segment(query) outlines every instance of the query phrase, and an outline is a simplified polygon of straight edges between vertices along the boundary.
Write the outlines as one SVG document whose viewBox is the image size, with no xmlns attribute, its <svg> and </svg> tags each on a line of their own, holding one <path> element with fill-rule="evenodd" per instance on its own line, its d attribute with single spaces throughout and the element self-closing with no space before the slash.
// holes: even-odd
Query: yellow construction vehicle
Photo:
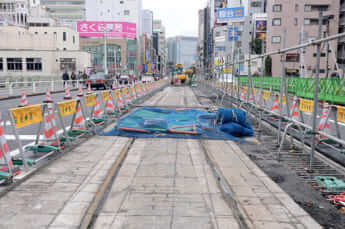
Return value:
<svg viewBox="0 0 345 229">
<path fill-rule="evenodd" d="M 175 71 L 174 81 L 177 82 L 181 82 L 179 83 L 184 84 L 186 82 L 187 78 L 187 77 L 184 71 L 184 68 L 183 64 L 176 64 Z"/>
</svg>

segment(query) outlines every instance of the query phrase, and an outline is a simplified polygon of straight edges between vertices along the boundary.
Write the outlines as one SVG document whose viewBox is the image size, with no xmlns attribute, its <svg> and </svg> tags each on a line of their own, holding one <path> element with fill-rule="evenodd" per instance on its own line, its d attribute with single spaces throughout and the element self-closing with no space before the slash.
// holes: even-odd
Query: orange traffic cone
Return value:
<svg viewBox="0 0 345 229">
<path fill-rule="evenodd" d="M 91 85 L 89 82 L 88 86 L 88 90 L 87 94 L 92 94 Z"/>
<path fill-rule="evenodd" d="M 47 88 L 46 93 L 44 103 L 53 103 L 53 102 L 49 88 L 48 90 Z"/>
<path fill-rule="evenodd" d="M 256 100 L 255 101 L 256 105 L 261 105 L 262 101 L 262 91 L 263 90 L 259 89 L 256 96 Z"/>
<path fill-rule="evenodd" d="M 106 105 L 105 110 L 106 114 L 113 114 L 115 109 L 115 106 L 114 106 L 112 97 L 109 95 Z"/>
<path fill-rule="evenodd" d="M 324 103 L 323 107 L 322 108 L 322 113 L 319 126 L 318 129 L 321 131 L 325 129 L 329 129 L 330 127 L 330 125 L 327 119 L 328 119 L 329 113 L 329 105 L 328 103 Z"/>
<path fill-rule="evenodd" d="M 290 115 L 293 120 L 298 120 L 299 118 L 299 112 L 298 99 L 296 95 L 293 100 L 293 102 L 291 108 Z"/>
<path fill-rule="evenodd" d="M 328 119 L 329 115 L 329 109 L 330 111 L 329 105 L 328 103 L 324 103 L 322 107 L 322 112 L 320 122 L 318 128 L 319 131 L 325 131 L 330 130 L 330 124 Z M 319 136 L 319 140 L 325 140 L 328 138 L 324 136 Z"/>
<path fill-rule="evenodd" d="M 135 86 L 136 85 L 132 86 L 131 90 L 132 100 L 136 100 L 137 98 L 135 87 Z"/>
<path fill-rule="evenodd" d="M 273 105 L 271 109 L 272 112 L 279 113 L 280 111 L 279 103 L 278 100 L 278 96 L 275 96 Z"/>
<path fill-rule="evenodd" d="M 53 127 L 55 132 L 57 132 L 57 126 L 55 120 L 54 112 L 53 107 L 53 103 L 48 103 L 48 111 L 50 114 L 51 119 Z"/>
<path fill-rule="evenodd" d="M 19 107 L 24 107 L 29 105 L 25 91 L 23 90 L 21 98 Z"/>
<path fill-rule="evenodd" d="M 132 103 L 131 102 L 131 96 L 129 92 L 129 88 L 125 88 L 127 89 L 125 95 L 124 94 L 126 102 L 128 104 Z"/>
<path fill-rule="evenodd" d="M 124 109 L 124 103 L 122 98 L 121 93 L 117 93 L 120 95 L 117 96 L 117 100 L 118 108 L 121 109 L 119 110 Z M 118 90 L 120 90 L 119 88 Z"/>
<path fill-rule="evenodd" d="M 4 165 L 8 165 L 0 167 L 0 171 L 4 172 L 8 172 L 12 171 L 12 175 L 16 175 L 20 173 L 20 170 L 16 171 L 13 171 L 14 167 L 12 162 L 11 155 L 10 155 L 7 143 L 7 141 L 4 135 L 3 125 L 2 124 L 3 122 L 0 113 L 0 145 L 1 143 L 0 152 L 0 164 Z"/>
<path fill-rule="evenodd" d="M 81 104 L 79 103 L 73 125 L 73 130 L 84 130 L 86 129 L 85 125 L 85 121 L 81 108 Z"/>
<path fill-rule="evenodd" d="M 44 138 L 42 144 L 45 145 L 57 145 L 56 138 L 55 140 L 54 132 L 51 120 L 51 118 L 48 112 L 44 115 L 45 124 L 44 122 Z"/>
<path fill-rule="evenodd" d="M 254 99 L 252 90 L 249 90 L 249 98 L 248 102 L 251 103 L 255 102 L 254 101 Z"/>
<path fill-rule="evenodd" d="M 83 97 L 84 95 L 83 89 L 82 85 L 80 85 L 79 90 L 77 96 L 79 97 Z"/>
<path fill-rule="evenodd" d="M 93 117 L 97 119 L 102 119 L 103 113 L 101 110 L 101 108 L 100 104 L 96 98 L 96 103 L 95 108 L 93 112 Z"/>
<path fill-rule="evenodd" d="M 64 100 L 68 100 L 72 99 L 72 97 L 70 93 L 70 89 L 67 87 L 66 86 L 65 93 Z"/>
<path fill-rule="evenodd" d="M 240 100 L 245 101 L 246 99 L 246 89 L 243 89 L 240 96 Z"/>
</svg>

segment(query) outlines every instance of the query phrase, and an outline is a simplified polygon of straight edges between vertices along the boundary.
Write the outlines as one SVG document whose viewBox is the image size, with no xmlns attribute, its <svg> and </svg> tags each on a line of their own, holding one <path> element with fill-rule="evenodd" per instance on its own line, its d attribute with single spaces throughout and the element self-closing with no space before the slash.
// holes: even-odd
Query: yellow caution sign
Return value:
<svg viewBox="0 0 345 229">
<path fill-rule="evenodd" d="M 76 106 L 77 100 L 68 100 L 70 101 L 59 102 L 58 105 L 59 110 L 62 117 L 74 114 L 76 111 Z"/>
<path fill-rule="evenodd" d="M 283 99 L 282 104 L 285 105 L 286 105 L 286 96 L 283 96 Z M 280 105 L 280 95 L 278 95 L 278 102 Z"/>
<path fill-rule="evenodd" d="M 300 110 L 304 112 L 311 113 L 313 112 L 314 102 L 313 100 L 300 99 Z"/>
<path fill-rule="evenodd" d="M 127 88 L 123 88 L 123 95 L 126 97 L 128 94 L 128 89 Z"/>
<path fill-rule="evenodd" d="M 105 102 L 108 100 L 110 93 L 109 95 L 109 91 L 102 91 L 101 94 L 104 102 Z"/>
<path fill-rule="evenodd" d="M 115 92 L 116 99 L 122 98 L 121 97 L 121 90 L 119 89 L 118 88 Z"/>
<path fill-rule="evenodd" d="M 341 122 L 345 123 L 345 107 L 339 106 L 337 106 L 337 119 L 340 123 Z"/>
<path fill-rule="evenodd" d="M 138 85 L 137 83 L 136 88 L 137 92 L 141 92 L 142 89 L 139 83 Z"/>
<path fill-rule="evenodd" d="M 137 92 L 135 92 L 135 89 L 132 85 L 131 90 L 131 91 L 133 95 Z"/>
<path fill-rule="evenodd" d="M 267 100 L 269 99 L 271 94 L 270 91 L 263 91 L 263 97 L 266 101 Z"/>
<path fill-rule="evenodd" d="M 96 94 L 89 94 L 91 95 L 86 95 L 86 102 L 88 107 L 95 106 L 96 104 Z"/>
<path fill-rule="evenodd" d="M 14 120 L 16 128 L 20 128 L 31 125 L 37 123 L 42 122 L 43 118 L 42 115 L 42 111 L 41 106 L 43 105 L 34 105 L 30 106 L 26 106 L 28 107 L 10 109 L 11 114 Z"/>
</svg>

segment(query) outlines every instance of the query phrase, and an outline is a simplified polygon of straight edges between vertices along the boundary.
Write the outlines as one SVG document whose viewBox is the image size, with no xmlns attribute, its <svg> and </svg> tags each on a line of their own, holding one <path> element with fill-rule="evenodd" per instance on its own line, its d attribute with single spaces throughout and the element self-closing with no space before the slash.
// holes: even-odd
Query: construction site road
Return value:
<svg viewBox="0 0 345 229">
<path fill-rule="evenodd" d="M 203 140 L 179 139 L 135 139 L 129 138 L 96 136 L 39 170 L 24 182 L 3 195 L 0 199 L 1 228 L 102 228 L 131 229 L 158 228 L 243 229 L 252 228 L 263 229 L 292 228 L 317 229 L 322 227 L 297 204 L 275 183 L 238 147 L 236 142 Z M 189 87 L 167 87 L 145 102 L 145 106 L 200 106 L 198 100 Z"/>
</svg>

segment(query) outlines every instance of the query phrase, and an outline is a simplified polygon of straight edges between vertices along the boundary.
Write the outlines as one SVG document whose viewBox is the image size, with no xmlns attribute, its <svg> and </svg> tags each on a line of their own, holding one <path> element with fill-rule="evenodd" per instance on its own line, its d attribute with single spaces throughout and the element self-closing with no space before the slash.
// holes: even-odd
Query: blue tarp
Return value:
<svg viewBox="0 0 345 229">
<path fill-rule="evenodd" d="M 130 114 L 120 119 L 114 129 L 104 134 L 106 136 L 120 136 L 142 138 L 181 138 L 204 139 L 241 140 L 237 137 L 253 136 L 253 131 L 249 122 L 247 121 L 245 112 L 239 109 L 221 109 L 216 113 L 211 113 L 202 111 L 195 109 L 168 109 L 145 107 L 136 110 Z"/>
</svg>

